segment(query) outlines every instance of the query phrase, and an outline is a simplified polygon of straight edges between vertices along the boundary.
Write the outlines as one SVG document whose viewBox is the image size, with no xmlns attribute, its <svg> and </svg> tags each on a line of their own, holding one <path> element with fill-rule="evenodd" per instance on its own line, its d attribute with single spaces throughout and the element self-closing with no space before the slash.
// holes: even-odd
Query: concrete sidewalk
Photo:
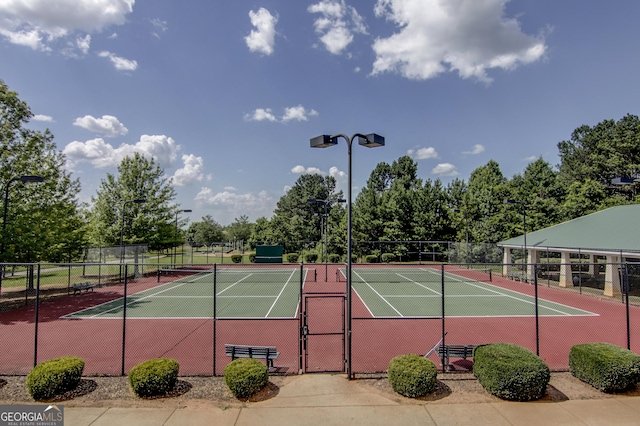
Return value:
<svg viewBox="0 0 640 426">
<path fill-rule="evenodd" d="M 490 425 L 494 426 L 507 425 L 640 425 L 640 397 L 623 396 L 605 399 L 585 400 L 571 400 L 560 402 L 502 402 L 459 404 L 400 404 L 368 390 L 342 375 L 307 374 L 299 376 L 281 389 L 273 399 L 249 404 L 243 408 L 129 408 L 65 407 L 65 426 L 122 426 L 235 425 L 276 425 L 280 426 L 299 425 L 404 425 Z"/>
</svg>

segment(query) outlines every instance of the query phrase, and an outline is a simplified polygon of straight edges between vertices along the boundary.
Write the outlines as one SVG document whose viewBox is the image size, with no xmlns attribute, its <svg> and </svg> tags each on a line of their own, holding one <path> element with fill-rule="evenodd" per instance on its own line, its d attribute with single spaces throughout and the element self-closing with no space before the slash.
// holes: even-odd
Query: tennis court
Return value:
<svg viewBox="0 0 640 426">
<path fill-rule="evenodd" d="M 298 314 L 300 289 L 305 280 L 315 280 L 315 269 L 258 269 L 218 268 L 214 271 L 194 271 L 179 279 L 128 295 L 126 306 L 120 298 L 66 315 L 64 318 L 122 318 L 125 307 L 127 317 L 145 319 L 214 318 L 214 308 L 217 318 L 246 318 L 250 319 L 265 318 L 295 318 Z"/>
<path fill-rule="evenodd" d="M 431 268 L 352 268 L 352 287 L 372 316 L 377 318 L 402 317 L 442 317 L 443 288 L 445 317 L 502 317 L 535 316 L 535 298 L 530 295 L 494 285 L 488 282 L 492 276 L 488 273 L 474 274 L 479 277 L 474 279 L 450 272 L 444 272 L 444 284 L 442 270 Z M 597 314 L 540 298 L 537 303 L 539 316 L 593 316 Z M 338 271 L 340 281 L 345 281 L 344 268 Z"/>
</svg>

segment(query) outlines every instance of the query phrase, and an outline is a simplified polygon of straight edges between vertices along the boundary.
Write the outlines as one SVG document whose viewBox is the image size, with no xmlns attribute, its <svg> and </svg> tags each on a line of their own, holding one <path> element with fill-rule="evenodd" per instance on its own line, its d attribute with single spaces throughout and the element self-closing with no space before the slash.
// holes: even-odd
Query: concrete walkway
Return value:
<svg viewBox="0 0 640 426">
<path fill-rule="evenodd" d="M 276 425 L 280 426 L 299 425 L 323 426 L 328 425 L 408 425 L 493 425 L 552 425 L 556 426 L 575 425 L 640 425 L 640 397 L 619 397 L 590 400 L 571 400 L 560 402 L 501 402 L 462 404 L 400 404 L 348 380 L 342 375 L 307 374 L 298 377 L 282 388 L 276 396 L 268 400 L 249 404 L 242 408 L 143 408 L 65 407 L 65 426 L 125 426 L 242 425 Z"/>
</svg>

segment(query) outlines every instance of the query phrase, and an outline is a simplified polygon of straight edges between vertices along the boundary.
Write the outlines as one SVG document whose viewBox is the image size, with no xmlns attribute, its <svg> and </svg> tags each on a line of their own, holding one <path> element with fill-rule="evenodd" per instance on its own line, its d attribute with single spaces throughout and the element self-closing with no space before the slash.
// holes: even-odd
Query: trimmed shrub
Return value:
<svg viewBox="0 0 640 426">
<path fill-rule="evenodd" d="M 67 356 L 49 360 L 39 364 L 31 370 L 26 379 L 27 390 L 34 400 L 45 400 L 75 388 L 80 382 L 85 364 L 82 358 Z"/>
<path fill-rule="evenodd" d="M 640 355 L 621 347 L 607 343 L 587 343 L 573 346 L 570 351 L 569 358 L 569 367 L 572 375 L 603 392 L 610 393 L 623 391 L 633 387 L 640 381 Z"/>
<path fill-rule="evenodd" d="M 132 390 L 138 397 L 147 397 L 159 395 L 163 395 L 171 391 L 175 386 L 177 379 L 179 368 L 178 362 L 172 359 L 164 358 L 159 358 L 146 361 L 133 367 L 129 373 L 129 382 Z"/>
<path fill-rule="evenodd" d="M 297 263 L 299 258 L 299 254 L 297 253 L 288 253 L 286 256 L 287 262 L 292 263 Z"/>
<path fill-rule="evenodd" d="M 339 263 L 340 261 L 341 256 L 337 254 L 329 254 L 328 259 L 330 263 Z"/>
<path fill-rule="evenodd" d="M 436 386 L 437 368 L 431 360 L 415 354 L 406 354 L 394 357 L 389 363 L 388 372 L 388 379 L 394 391 L 402 395 L 413 398 L 423 396 L 433 391 Z"/>
<path fill-rule="evenodd" d="M 230 256 L 233 263 L 241 263 L 242 261 L 243 256 L 240 254 L 234 254 Z"/>
<path fill-rule="evenodd" d="M 352 263 L 357 263 L 358 258 L 356 254 L 352 254 L 351 256 L 352 260 Z"/>
<path fill-rule="evenodd" d="M 310 263 L 314 263 L 316 262 L 318 258 L 318 254 L 316 253 L 307 253 L 305 256 L 305 258 L 306 262 Z"/>
<path fill-rule="evenodd" d="M 226 383 L 233 395 L 239 398 L 247 398 L 267 385 L 269 377 L 268 373 L 268 369 L 266 365 L 257 360 L 249 358 L 241 358 L 233 361 L 225 367 L 223 374 Z"/>
<path fill-rule="evenodd" d="M 255 263 L 256 256 L 255 254 L 251 254 L 250 253 L 249 258 L 250 263 Z"/>
<path fill-rule="evenodd" d="M 395 260 L 395 254 L 391 253 L 384 253 L 380 256 L 382 256 L 382 262 L 387 263 L 389 263 Z"/>
<path fill-rule="evenodd" d="M 366 255 L 365 260 L 366 263 L 377 263 L 378 261 L 378 256 L 376 255 Z"/>
<path fill-rule="evenodd" d="M 510 343 L 498 343 L 475 347 L 474 353 L 474 374 L 480 383 L 490 394 L 506 400 L 524 401 L 535 400 L 542 397 L 550 380 L 550 370 L 544 361 L 528 349 Z"/>
</svg>

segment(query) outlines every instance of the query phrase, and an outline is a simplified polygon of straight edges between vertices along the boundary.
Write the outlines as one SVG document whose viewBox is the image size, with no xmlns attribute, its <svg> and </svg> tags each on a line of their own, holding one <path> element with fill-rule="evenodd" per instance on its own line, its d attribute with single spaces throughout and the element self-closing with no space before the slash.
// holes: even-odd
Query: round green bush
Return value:
<svg viewBox="0 0 640 426">
<path fill-rule="evenodd" d="M 414 398 L 426 395 L 434 390 L 436 386 L 437 368 L 431 360 L 415 354 L 406 354 L 394 357 L 389 363 L 388 372 L 388 379 L 394 391 L 408 397 Z"/>
<path fill-rule="evenodd" d="M 234 254 L 230 256 L 233 263 L 241 263 L 242 259 L 243 256 L 240 254 Z"/>
<path fill-rule="evenodd" d="M 133 367 L 129 373 L 129 382 L 132 390 L 138 397 L 147 397 L 159 395 L 163 395 L 171 391 L 175 386 L 177 379 L 179 368 L 178 362 L 172 359 L 164 358 L 159 358 L 146 361 Z"/>
<path fill-rule="evenodd" d="M 311 263 L 315 263 L 318 259 L 318 254 L 316 253 L 307 253 L 305 256 L 306 262 Z"/>
<path fill-rule="evenodd" d="M 225 382 L 234 396 L 238 398 L 247 398 L 267 385 L 269 377 L 268 373 L 268 369 L 266 365 L 257 360 L 249 358 L 243 358 L 241 359 L 236 359 L 226 366 L 223 373 Z"/>
<path fill-rule="evenodd" d="M 339 263 L 340 261 L 341 256 L 338 254 L 329 254 L 328 258 L 330 263 Z"/>
<path fill-rule="evenodd" d="M 376 255 L 366 255 L 365 260 L 366 263 L 377 263 L 378 261 L 378 256 Z"/>
<path fill-rule="evenodd" d="M 380 256 L 382 256 L 382 261 L 385 263 L 389 263 L 395 260 L 395 254 L 391 253 L 384 253 Z"/>
<path fill-rule="evenodd" d="M 287 262 L 292 263 L 297 263 L 299 258 L 299 254 L 297 253 L 289 253 L 286 255 L 287 261 Z"/>
<path fill-rule="evenodd" d="M 633 352 L 622 347 L 608 343 L 599 342 L 574 345 L 569 352 L 569 367 L 572 375 L 603 392 L 611 393 L 623 391 L 634 387 L 640 380 L 640 356 Z"/>
<path fill-rule="evenodd" d="M 250 263 L 255 263 L 256 256 L 255 254 L 251 254 L 250 253 L 249 258 Z"/>
<path fill-rule="evenodd" d="M 473 372 L 478 381 L 490 394 L 506 400 L 525 401 L 535 400 L 543 397 L 550 379 L 550 370 L 543 360 L 528 349 L 509 343 L 496 343 L 476 347 L 473 354 L 474 360 Z"/>
<path fill-rule="evenodd" d="M 81 358 L 76 357 L 66 356 L 43 362 L 34 367 L 28 375 L 26 381 L 28 392 L 35 400 L 45 400 L 62 393 L 75 388 L 80 382 L 85 363 Z"/>
</svg>

